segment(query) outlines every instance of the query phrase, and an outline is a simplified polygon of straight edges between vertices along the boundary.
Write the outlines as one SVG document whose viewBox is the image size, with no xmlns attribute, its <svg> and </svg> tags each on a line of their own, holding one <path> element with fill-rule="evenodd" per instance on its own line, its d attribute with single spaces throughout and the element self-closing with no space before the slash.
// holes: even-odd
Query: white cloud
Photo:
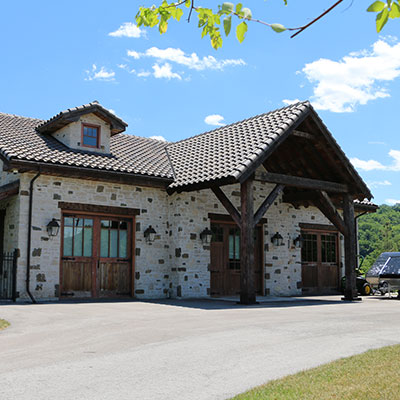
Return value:
<svg viewBox="0 0 400 400">
<path fill-rule="evenodd" d="M 338 61 L 327 59 L 320 59 L 305 65 L 302 71 L 310 83 L 314 84 L 313 93 L 311 100 L 315 108 L 321 110 L 328 110 L 334 112 L 354 112 L 357 105 L 364 105 L 370 101 L 380 98 L 390 97 L 390 93 L 385 84 L 400 76 L 400 43 L 390 45 L 388 40 L 380 39 L 373 44 L 371 49 L 351 53 Z"/>
<path fill-rule="evenodd" d="M 400 200 L 394 199 L 387 199 L 384 201 L 390 205 L 393 205 L 400 204 Z"/>
<path fill-rule="evenodd" d="M 140 77 L 147 77 L 151 75 L 151 72 L 149 71 L 144 71 L 137 73 L 137 76 Z"/>
<path fill-rule="evenodd" d="M 115 79 L 115 72 L 111 70 L 109 72 L 103 65 L 99 70 L 96 65 L 97 64 L 93 64 L 91 70 L 86 70 L 87 78 L 84 79 L 90 81 L 94 80 L 109 81 L 114 81 Z"/>
<path fill-rule="evenodd" d="M 396 172 L 400 171 L 400 150 L 390 150 L 388 154 L 394 161 L 389 165 L 384 165 L 378 161 L 372 159 L 367 161 L 356 158 L 351 158 L 351 162 L 356 168 L 367 171 L 376 170 L 396 171 Z"/>
<path fill-rule="evenodd" d="M 141 57 L 140 53 L 137 52 L 133 50 L 128 50 L 127 53 L 127 55 L 134 58 L 135 59 L 139 59 Z"/>
<path fill-rule="evenodd" d="M 126 22 L 121 25 L 116 31 L 112 32 L 109 33 L 109 36 L 116 37 L 124 37 L 135 38 L 139 38 L 144 35 L 144 31 L 142 30 L 134 24 L 130 22 Z"/>
<path fill-rule="evenodd" d="M 299 99 L 295 99 L 291 100 L 289 99 L 285 99 L 281 101 L 286 105 L 290 105 L 295 104 L 300 102 L 300 100 Z"/>
<path fill-rule="evenodd" d="M 164 78 L 169 80 L 172 79 L 176 79 L 181 80 L 182 78 L 179 74 L 172 71 L 172 66 L 168 63 L 163 64 L 165 65 L 159 66 L 158 64 L 154 64 L 152 67 L 154 72 L 153 71 L 153 76 L 158 79 L 160 79 Z"/>
<path fill-rule="evenodd" d="M 160 61 L 167 61 L 176 63 L 198 71 L 206 70 L 207 69 L 222 70 L 228 66 L 242 66 L 247 65 L 243 59 L 226 59 L 218 60 L 211 55 L 200 58 L 196 53 L 186 54 L 180 48 L 174 48 L 160 49 L 156 47 L 151 47 L 143 53 L 139 53 L 133 50 L 128 50 L 127 55 L 137 59 L 144 57 L 149 57 L 154 58 Z"/>
<path fill-rule="evenodd" d="M 222 121 L 224 121 L 224 117 L 220 115 L 216 114 L 214 114 L 205 117 L 204 122 L 209 125 L 216 126 L 223 126 L 226 124 Z"/>
<path fill-rule="evenodd" d="M 368 186 L 371 188 L 376 188 L 380 186 L 390 186 L 393 184 L 390 181 L 386 180 L 382 181 L 375 181 L 367 182 Z"/>
<path fill-rule="evenodd" d="M 368 160 L 368 161 L 357 159 L 359 158 L 351 158 L 350 162 L 351 161 L 355 168 L 367 171 L 376 170 L 384 170 L 387 168 L 379 162 L 374 160 Z"/>
<path fill-rule="evenodd" d="M 157 135 L 153 136 L 150 136 L 150 139 L 153 139 L 165 142 L 167 142 L 167 140 L 162 136 Z"/>
</svg>

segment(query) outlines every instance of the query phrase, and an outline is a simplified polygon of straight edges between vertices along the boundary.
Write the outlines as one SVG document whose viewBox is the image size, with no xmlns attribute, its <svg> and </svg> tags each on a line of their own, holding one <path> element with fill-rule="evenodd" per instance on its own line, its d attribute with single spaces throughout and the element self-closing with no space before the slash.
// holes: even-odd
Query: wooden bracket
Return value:
<svg viewBox="0 0 400 400">
<path fill-rule="evenodd" d="M 241 226 L 241 216 L 239 212 L 236 208 L 221 189 L 220 187 L 212 187 L 211 189 L 216 196 L 228 212 L 239 227 Z"/>
<path fill-rule="evenodd" d="M 344 221 L 338 212 L 328 195 L 325 191 L 317 191 L 316 194 L 315 204 L 324 215 L 328 219 L 332 222 L 341 233 L 346 236 L 348 235 L 348 229 Z"/>
<path fill-rule="evenodd" d="M 256 226 L 265 213 L 279 195 L 283 190 L 285 185 L 277 184 L 260 206 L 256 212 L 254 216 L 254 226 Z"/>
</svg>

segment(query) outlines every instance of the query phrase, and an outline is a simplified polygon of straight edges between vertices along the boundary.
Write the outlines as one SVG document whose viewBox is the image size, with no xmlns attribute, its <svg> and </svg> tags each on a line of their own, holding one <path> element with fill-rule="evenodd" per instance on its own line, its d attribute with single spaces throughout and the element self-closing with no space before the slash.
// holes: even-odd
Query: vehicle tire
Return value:
<svg viewBox="0 0 400 400">
<path fill-rule="evenodd" d="M 372 288 L 369 283 L 365 283 L 363 286 L 362 291 L 362 295 L 366 296 L 370 296 L 373 293 Z"/>
<path fill-rule="evenodd" d="M 387 282 L 383 282 L 379 287 L 378 289 L 380 292 L 381 296 L 385 296 L 386 293 L 388 293 L 389 287 L 388 288 L 388 284 Z"/>
</svg>

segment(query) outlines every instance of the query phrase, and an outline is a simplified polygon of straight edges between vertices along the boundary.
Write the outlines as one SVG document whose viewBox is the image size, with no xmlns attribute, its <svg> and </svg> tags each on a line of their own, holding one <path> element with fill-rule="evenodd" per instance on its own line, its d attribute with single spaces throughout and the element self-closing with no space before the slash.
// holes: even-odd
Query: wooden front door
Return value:
<svg viewBox="0 0 400 400">
<path fill-rule="evenodd" d="M 234 223 L 211 223 L 211 229 L 213 233 L 210 252 L 210 287 L 211 295 L 236 295 L 240 294 L 240 230 Z M 255 251 L 254 280 L 257 294 L 262 294 L 262 230 L 258 226 L 255 231 Z"/>
<path fill-rule="evenodd" d="M 339 287 L 339 251 L 338 232 L 310 231 L 302 231 L 303 245 L 301 253 L 302 257 L 302 289 L 303 293 L 323 294 L 336 293 Z"/>
<path fill-rule="evenodd" d="M 64 214 L 62 222 L 62 250 L 60 278 L 61 296 L 88 297 L 114 297 L 131 295 L 132 289 L 132 259 L 131 255 L 132 229 L 132 218 L 83 215 Z"/>
</svg>

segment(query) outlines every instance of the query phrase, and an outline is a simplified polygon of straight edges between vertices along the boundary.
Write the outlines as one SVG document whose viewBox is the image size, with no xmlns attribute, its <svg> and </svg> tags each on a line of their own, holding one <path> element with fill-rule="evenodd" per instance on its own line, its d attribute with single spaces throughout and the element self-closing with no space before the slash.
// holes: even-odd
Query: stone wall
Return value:
<svg viewBox="0 0 400 400">
<path fill-rule="evenodd" d="M 139 298 L 194 297 L 205 297 L 209 294 L 210 284 L 209 264 L 210 260 L 210 249 L 201 242 L 200 234 L 205 227 L 210 227 L 209 213 L 228 214 L 210 189 L 168 196 L 166 192 L 160 189 L 125 185 L 70 178 L 63 178 L 43 175 L 36 179 L 33 206 L 31 261 L 31 292 L 39 299 L 54 299 L 59 295 L 60 234 L 50 239 L 45 227 L 52 218 L 61 219 L 61 211 L 57 203 L 61 201 L 132 208 L 140 208 L 140 215 L 136 216 L 135 233 L 135 296 Z M 301 269 L 300 250 L 292 245 L 294 238 L 300 233 L 299 222 L 328 224 L 327 220 L 314 207 L 297 209 L 278 198 L 265 215 L 267 222 L 263 227 L 264 237 L 265 295 L 294 295 L 301 294 Z M 20 196 L 9 202 L 8 208 L 18 210 L 8 213 L 15 216 L 15 223 L 8 222 L 7 227 L 13 225 L 21 255 L 18 261 L 18 290 L 22 298 L 26 297 L 25 290 L 26 250 L 29 195 L 29 183 L 34 174 L 26 173 L 21 175 Z M 256 182 L 255 187 L 255 210 L 259 206 L 275 185 Z M 240 203 L 239 185 L 230 185 L 222 188 L 226 194 L 238 208 Z M 147 243 L 142 232 L 150 225 L 157 231 L 156 240 L 152 243 Z M 285 245 L 275 249 L 271 244 L 270 238 L 278 230 L 285 240 Z"/>
</svg>

